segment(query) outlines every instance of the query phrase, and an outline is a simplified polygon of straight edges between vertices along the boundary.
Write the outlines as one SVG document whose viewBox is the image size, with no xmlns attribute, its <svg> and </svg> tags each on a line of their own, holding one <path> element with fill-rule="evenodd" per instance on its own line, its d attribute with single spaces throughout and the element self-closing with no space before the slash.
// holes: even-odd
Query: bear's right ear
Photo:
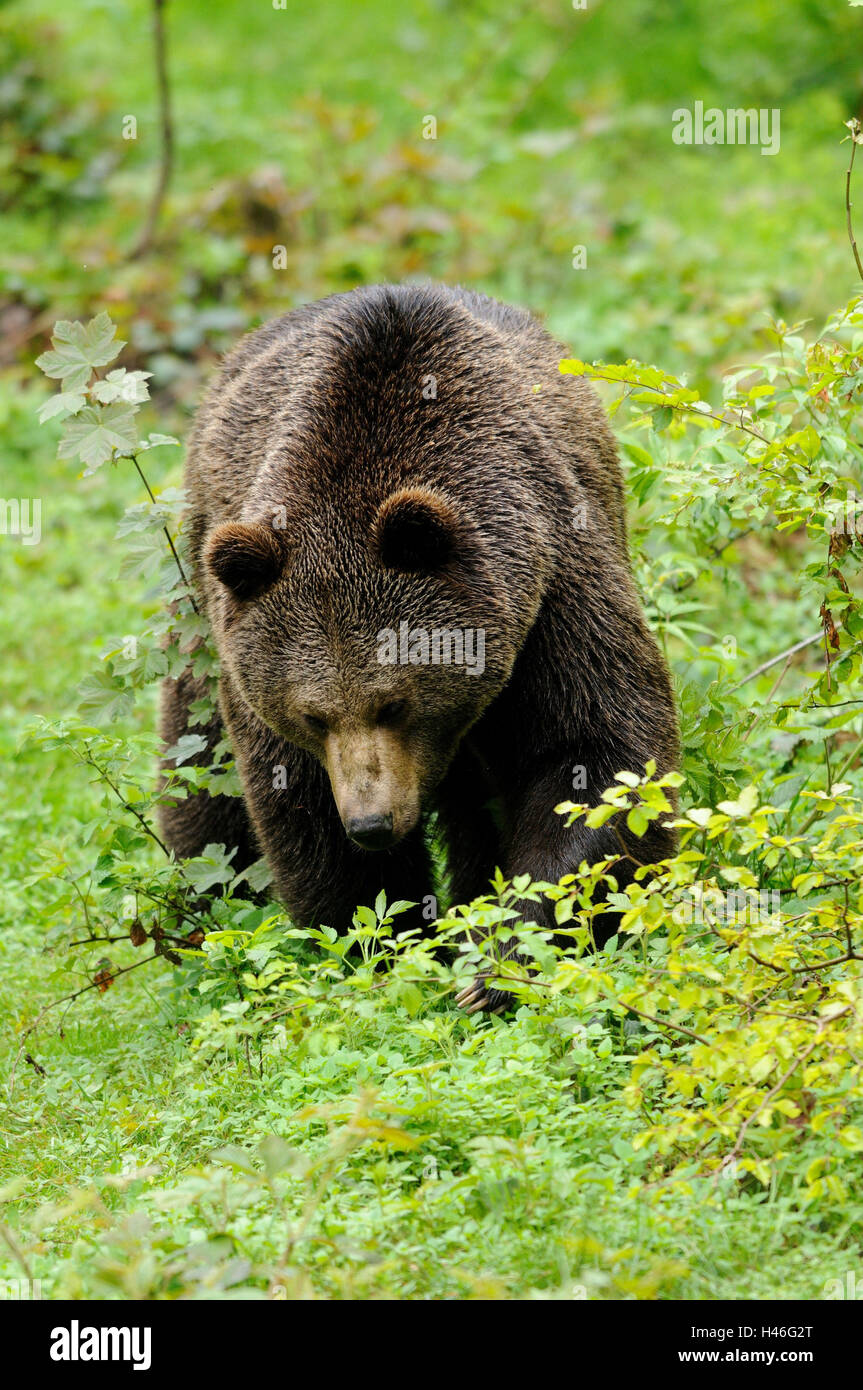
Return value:
<svg viewBox="0 0 863 1390">
<path fill-rule="evenodd" d="M 247 600 L 255 597 L 276 581 L 284 565 L 286 557 L 285 548 L 272 527 L 264 524 L 231 523 L 218 526 L 209 538 L 204 551 L 204 562 L 217 579 L 239 600 Z"/>
</svg>

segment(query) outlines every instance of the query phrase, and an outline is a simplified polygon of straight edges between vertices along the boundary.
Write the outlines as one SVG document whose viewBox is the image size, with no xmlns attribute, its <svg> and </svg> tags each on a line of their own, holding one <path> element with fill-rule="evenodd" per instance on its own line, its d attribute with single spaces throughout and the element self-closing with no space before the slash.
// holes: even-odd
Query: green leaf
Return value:
<svg viewBox="0 0 863 1390">
<path fill-rule="evenodd" d="M 259 1144 L 257 1150 L 262 1159 L 267 1178 L 271 1180 L 284 1170 L 293 1164 L 297 1156 L 296 1152 L 285 1141 L 275 1134 L 266 1136 Z"/>
<path fill-rule="evenodd" d="M 636 444 L 624 441 L 622 447 L 625 453 L 630 460 L 635 463 L 640 464 L 646 468 L 652 469 L 656 468 L 656 464 L 648 451 L 641 446 Z"/>
<path fill-rule="evenodd" d="M 228 1144 L 212 1152 L 211 1159 L 215 1162 L 224 1163 L 249 1175 L 256 1175 L 257 1171 L 252 1161 L 251 1155 L 238 1145 Z"/>
<path fill-rule="evenodd" d="M 85 464 L 85 472 L 88 476 L 110 459 L 114 451 L 134 449 L 137 439 L 134 407 L 128 403 L 116 402 L 106 406 L 88 406 L 68 420 L 58 448 L 58 457 L 63 458 L 76 457 Z"/>
<path fill-rule="evenodd" d="M 140 450 L 145 450 L 166 445 L 179 445 L 179 440 L 174 437 L 158 433 L 150 433 L 146 440 L 140 442 L 138 446 Z"/>
<path fill-rule="evenodd" d="M 86 403 L 86 397 L 81 393 L 74 391 L 65 391 L 52 396 L 39 408 L 38 417 L 40 423 L 44 423 L 53 418 L 61 416 L 75 415 Z"/>
<path fill-rule="evenodd" d="M 387 911 L 387 917 L 392 917 L 400 915 L 414 907 L 417 906 L 416 902 L 407 900 L 398 900 L 388 906 Z"/>
<path fill-rule="evenodd" d="M 86 324 L 69 321 L 59 321 L 55 324 L 51 349 L 37 358 L 36 364 L 46 375 L 63 380 L 65 391 L 78 391 L 87 384 L 94 368 L 107 364 L 119 354 L 125 343 L 115 338 L 116 330 L 108 314 L 103 312 Z"/>
<path fill-rule="evenodd" d="M 146 382 L 152 373 L 141 371 L 127 372 L 125 368 L 118 368 L 108 373 L 104 379 L 95 383 L 91 390 L 91 395 L 98 401 L 106 404 L 119 400 L 131 404 L 140 404 L 149 399 L 149 391 Z"/>
<path fill-rule="evenodd" d="M 593 808 L 586 814 L 585 821 L 586 825 L 592 828 L 598 828 L 605 824 L 612 816 L 616 814 L 619 808 L 614 805 L 608 804 L 604 804 Z"/>
<path fill-rule="evenodd" d="M 571 897 L 558 900 L 555 904 L 554 911 L 555 920 L 558 925 L 562 925 L 573 919 L 573 903 Z"/>
<path fill-rule="evenodd" d="M 801 448 L 805 455 L 810 461 L 815 459 L 818 455 L 821 449 L 821 441 L 817 433 L 812 426 L 806 426 L 799 434 L 797 438 Z"/>
<path fill-rule="evenodd" d="M 230 861 L 236 853 L 236 848 L 227 853 L 224 844 L 208 844 L 202 854 L 184 862 L 183 875 L 197 892 L 205 893 L 215 886 L 227 884 L 234 876 Z"/>
<path fill-rule="evenodd" d="M 85 678 L 76 689 L 80 699 L 78 710 L 82 718 L 89 718 L 100 724 L 112 722 L 129 714 L 134 705 L 134 693 L 127 683 L 108 669 L 102 669 Z"/>
<path fill-rule="evenodd" d="M 196 753 L 204 751 L 207 746 L 207 739 L 199 734 L 185 734 L 180 737 L 175 744 L 165 751 L 164 757 L 168 760 L 173 760 L 175 766 L 179 766 L 193 757 Z"/>
</svg>

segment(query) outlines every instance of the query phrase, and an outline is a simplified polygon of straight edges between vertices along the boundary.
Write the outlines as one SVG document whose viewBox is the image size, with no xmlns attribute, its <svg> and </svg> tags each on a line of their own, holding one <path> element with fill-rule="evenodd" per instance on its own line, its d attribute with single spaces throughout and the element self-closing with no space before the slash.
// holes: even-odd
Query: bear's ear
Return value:
<svg viewBox="0 0 863 1390">
<path fill-rule="evenodd" d="M 204 562 L 219 581 L 226 586 L 237 599 L 248 600 L 258 595 L 278 578 L 286 559 L 285 548 L 272 527 L 264 524 L 247 524 L 230 522 L 217 527 L 209 538 L 204 553 Z"/>
<path fill-rule="evenodd" d="M 373 538 L 381 563 L 386 567 L 410 571 L 434 570 L 443 567 L 455 553 L 461 528 L 457 513 L 443 497 L 423 489 L 403 489 L 388 497 L 379 509 L 373 528 Z"/>
</svg>

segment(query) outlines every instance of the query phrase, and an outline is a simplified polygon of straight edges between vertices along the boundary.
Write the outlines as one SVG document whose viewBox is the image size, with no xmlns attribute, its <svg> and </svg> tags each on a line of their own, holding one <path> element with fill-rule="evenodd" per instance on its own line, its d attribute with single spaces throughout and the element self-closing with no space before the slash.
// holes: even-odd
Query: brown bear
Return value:
<svg viewBox="0 0 863 1390">
<path fill-rule="evenodd" d="M 433 811 L 447 852 L 450 899 L 461 904 L 488 891 L 493 870 L 549 881 L 621 850 L 612 828 L 568 827 L 553 808 L 565 798 L 594 803 L 620 770 L 642 773 L 649 758 L 668 771 L 677 761 L 676 721 L 668 670 L 646 623 L 629 567 L 621 469 L 603 409 L 588 383 L 557 370 L 564 351 L 528 313 L 460 288 L 383 285 L 339 294 L 287 314 L 248 336 L 235 348 L 197 417 L 187 459 L 185 523 L 196 586 L 220 655 L 220 719 L 209 728 L 209 748 L 228 730 L 243 788 L 244 798 L 195 796 L 163 809 L 163 833 L 178 856 L 195 855 L 210 841 L 238 847 L 237 866 L 265 854 L 280 898 L 295 922 L 347 929 L 357 906 L 379 894 L 420 904 L 434 892 L 424 823 Z M 163 686 L 162 734 L 170 744 L 187 731 L 189 704 L 204 692 L 192 672 Z M 653 862 L 673 852 L 673 835 L 657 823 L 613 872 L 623 885 L 638 861 Z M 552 905 L 528 904 L 525 919 L 553 927 Z M 502 996 L 477 985 L 470 1006 L 495 1006 Z"/>
</svg>

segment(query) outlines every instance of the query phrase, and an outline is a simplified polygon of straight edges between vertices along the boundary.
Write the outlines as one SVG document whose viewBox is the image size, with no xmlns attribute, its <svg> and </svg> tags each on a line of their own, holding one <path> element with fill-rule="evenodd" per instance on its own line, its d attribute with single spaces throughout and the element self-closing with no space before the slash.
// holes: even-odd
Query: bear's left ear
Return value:
<svg viewBox="0 0 863 1390">
<path fill-rule="evenodd" d="M 428 489 L 401 489 L 386 499 L 379 509 L 373 527 L 373 540 L 382 564 L 386 567 L 409 571 L 441 569 L 455 553 L 463 527 L 456 512 L 446 499 Z"/>
</svg>

